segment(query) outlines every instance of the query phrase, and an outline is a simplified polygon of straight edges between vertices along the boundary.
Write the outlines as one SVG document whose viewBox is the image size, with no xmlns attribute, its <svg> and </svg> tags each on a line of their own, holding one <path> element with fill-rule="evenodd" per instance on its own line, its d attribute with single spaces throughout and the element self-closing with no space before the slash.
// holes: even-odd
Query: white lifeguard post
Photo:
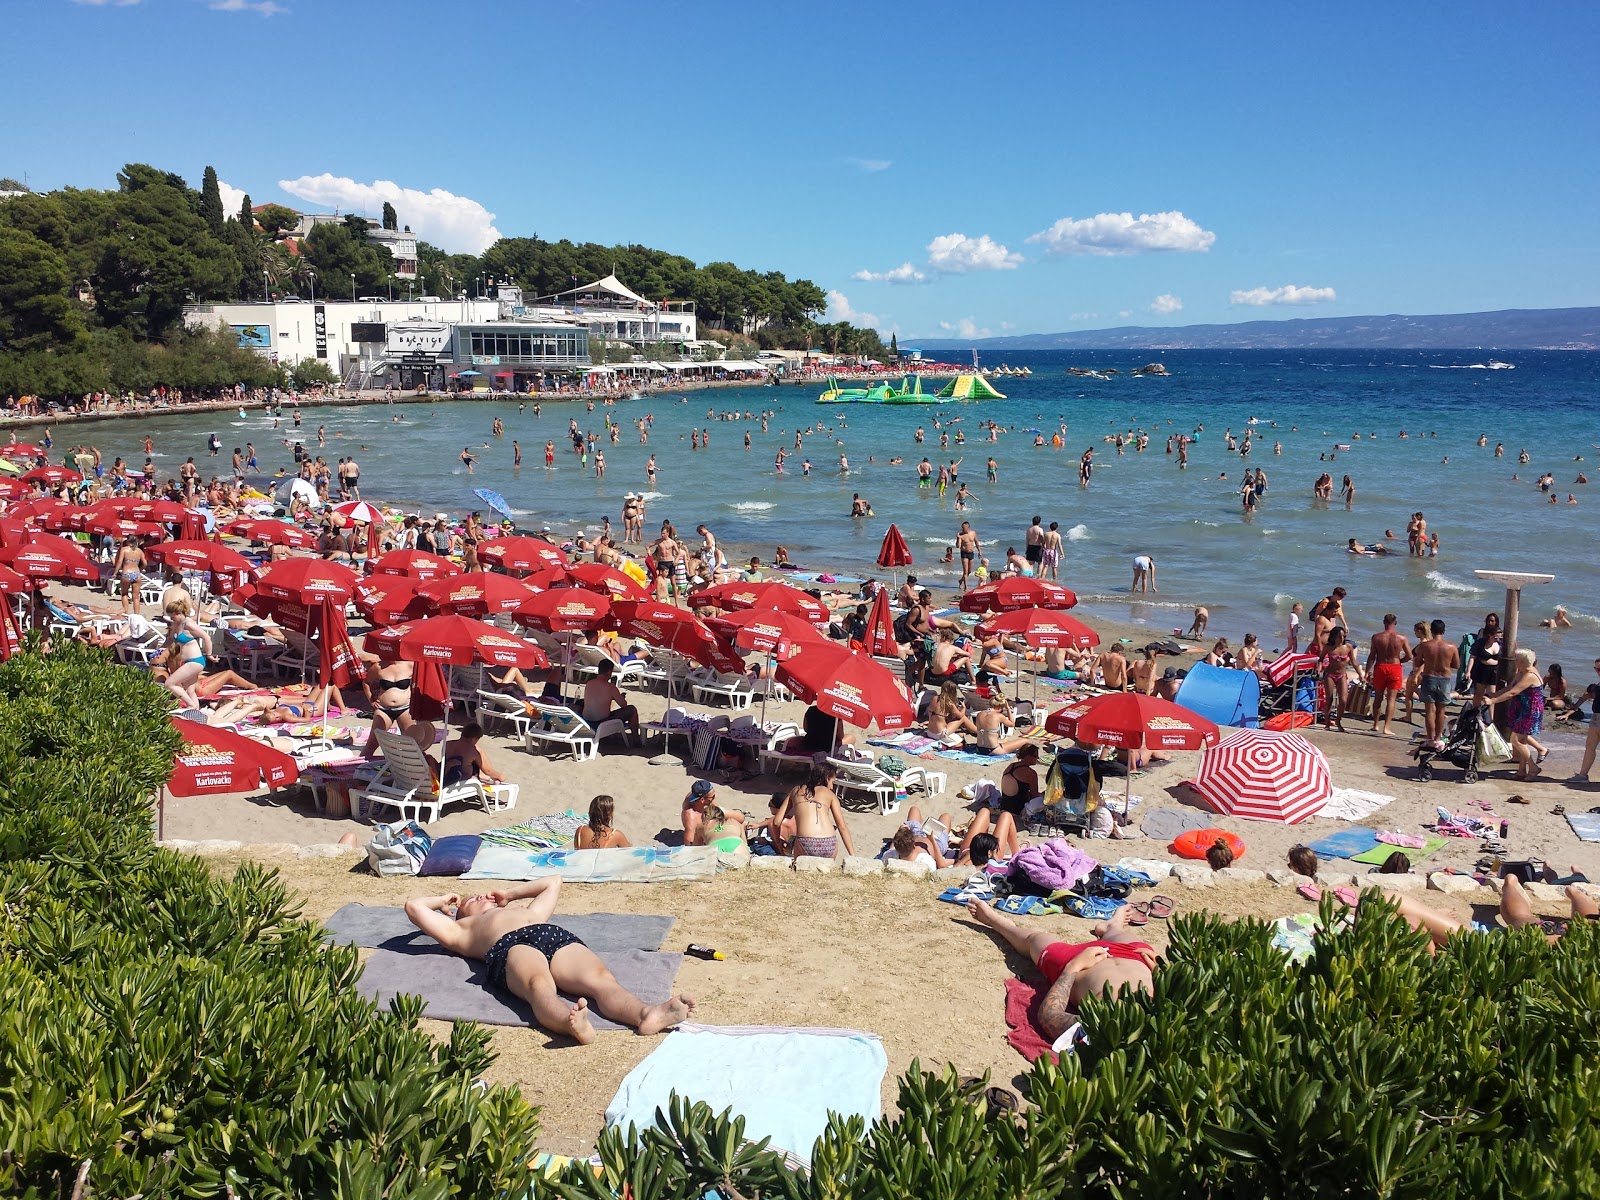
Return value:
<svg viewBox="0 0 1600 1200">
<path fill-rule="evenodd" d="M 1481 579 L 1500 583 L 1506 588 L 1506 598 L 1503 626 L 1505 649 L 1501 657 L 1500 679 L 1502 683 L 1508 681 L 1514 665 L 1514 656 L 1517 646 L 1520 600 L 1520 591 L 1527 586 L 1550 584 L 1556 577 L 1552 574 L 1491 570 L 1475 570 L 1474 575 Z"/>
</svg>

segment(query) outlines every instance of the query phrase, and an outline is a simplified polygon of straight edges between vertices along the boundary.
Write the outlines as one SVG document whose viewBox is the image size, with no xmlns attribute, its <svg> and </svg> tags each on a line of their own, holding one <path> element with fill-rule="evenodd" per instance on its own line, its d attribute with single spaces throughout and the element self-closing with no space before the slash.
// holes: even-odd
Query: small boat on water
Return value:
<svg viewBox="0 0 1600 1200">
<path fill-rule="evenodd" d="M 1508 370 L 1515 369 L 1515 365 L 1500 360 L 1490 359 L 1486 365 L 1488 370 Z"/>
</svg>

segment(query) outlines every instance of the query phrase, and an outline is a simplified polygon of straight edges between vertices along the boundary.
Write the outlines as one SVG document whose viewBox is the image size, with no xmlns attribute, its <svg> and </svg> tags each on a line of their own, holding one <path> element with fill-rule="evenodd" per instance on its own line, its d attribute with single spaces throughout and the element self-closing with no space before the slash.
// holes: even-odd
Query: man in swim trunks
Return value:
<svg viewBox="0 0 1600 1200">
<path fill-rule="evenodd" d="M 1461 663 L 1458 648 L 1444 639 L 1446 624 L 1438 618 L 1430 623 L 1430 637 L 1415 648 L 1414 656 L 1420 665 L 1421 677 L 1418 694 L 1424 705 L 1425 737 L 1429 742 L 1442 743 L 1446 722 L 1446 708 L 1449 702 L 1454 678 Z"/>
<path fill-rule="evenodd" d="M 960 590 L 965 591 L 974 569 L 976 555 L 978 548 L 978 536 L 972 529 L 969 522 L 963 520 L 956 541 L 956 547 L 960 555 L 961 565 Z"/>
<path fill-rule="evenodd" d="M 1381 717 L 1383 737 L 1393 736 L 1392 721 L 1397 694 L 1405 687 L 1405 670 L 1402 664 L 1411 661 L 1411 651 L 1405 635 L 1397 630 L 1397 617 L 1392 612 L 1383 617 L 1383 631 L 1371 637 L 1369 667 L 1374 696 L 1372 732 L 1378 732 Z"/>
<path fill-rule="evenodd" d="M 1007 917 L 994 911 L 986 901 L 975 899 L 968 902 L 968 915 L 1000 936 L 1015 950 L 1030 957 L 1050 986 L 1038 1014 L 1043 1031 L 1053 1042 L 1074 1023 L 1073 1014 L 1086 996 L 1102 994 L 1112 998 L 1125 988 L 1153 992 L 1153 969 L 1157 961 L 1155 950 L 1137 938 L 1127 924 L 1130 908 L 1122 905 L 1111 920 L 1092 929 L 1096 939 L 1085 943 L 1056 942 L 1050 933 L 1028 931 Z"/>
<path fill-rule="evenodd" d="M 412 899 L 404 906 L 408 917 L 420 929 L 457 956 L 484 962 L 488 987 L 503 987 L 529 1004 L 539 1025 L 554 1034 L 571 1037 L 580 1044 L 591 1044 L 597 1036 L 587 1013 L 591 1000 L 601 1015 L 647 1036 L 662 1032 L 686 1020 L 696 1007 L 693 998 L 679 994 L 657 1004 L 647 1004 L 622 986 L 598 956 L 572 933 L 550 922 L 560 892 L 559 878 L 543 878 L 464 898 L 453 894 Z M 558 992 L 578 997 L 570 1005 Z M 519 901 L 532 901 L 524 907 L 509 907 Z"/>
</svg>

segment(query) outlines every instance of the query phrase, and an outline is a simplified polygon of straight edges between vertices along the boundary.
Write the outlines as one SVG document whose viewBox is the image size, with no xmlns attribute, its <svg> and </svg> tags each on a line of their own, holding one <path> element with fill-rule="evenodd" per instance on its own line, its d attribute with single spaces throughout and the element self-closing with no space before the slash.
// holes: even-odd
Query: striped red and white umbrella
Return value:
<svg viewBox="0 0 1600 1200">
<path fill-rule="evenodd" d="M 352 501 L 336 505 L 333 510 L 353 522 L 370 524 L 384 522 L 383 512 L 371 504 L 364 501 Z"/>
<path fill-rule="evenodd" d="M 1206 751 L 1193 786 L 1219 814 L 1295 825 L 1320 812 L 1330 797 L 1332 788 L 1328 762 L 1320 749 L 1298 734 L 1243 729 Z"/>
<path fill-rule="evenodd" d="M 1285 653 L 1265 664 L 1265 673 L 1269 682 L 1275 685 L 1280 685 L 1290 682 L 1294 674 L 1308 674 L 1315 670 L 1319 660 L 1314 653 Z"/>
</svg>

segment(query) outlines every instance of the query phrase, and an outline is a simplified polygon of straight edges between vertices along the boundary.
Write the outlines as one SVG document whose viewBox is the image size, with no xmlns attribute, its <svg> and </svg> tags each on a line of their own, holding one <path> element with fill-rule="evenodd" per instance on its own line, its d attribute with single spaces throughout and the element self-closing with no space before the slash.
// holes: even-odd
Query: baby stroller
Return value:
<svg viewBox="0 0 1600 1200">
<path fill-rule="evenodd" d="M 1418 763 L 1418 778 L 1423 781 L 1432 780 L 1434 759 L 1442 758 L 1464 770 L 1462 782 L 1469 784 L 1476 782 L 1479 776 L 1478 737 L 1483 725 L 1482 708 L 1467 706 L 1458 714 L 1443 743 L 1420 742 L 1413 751 Z"/>
</svg>

